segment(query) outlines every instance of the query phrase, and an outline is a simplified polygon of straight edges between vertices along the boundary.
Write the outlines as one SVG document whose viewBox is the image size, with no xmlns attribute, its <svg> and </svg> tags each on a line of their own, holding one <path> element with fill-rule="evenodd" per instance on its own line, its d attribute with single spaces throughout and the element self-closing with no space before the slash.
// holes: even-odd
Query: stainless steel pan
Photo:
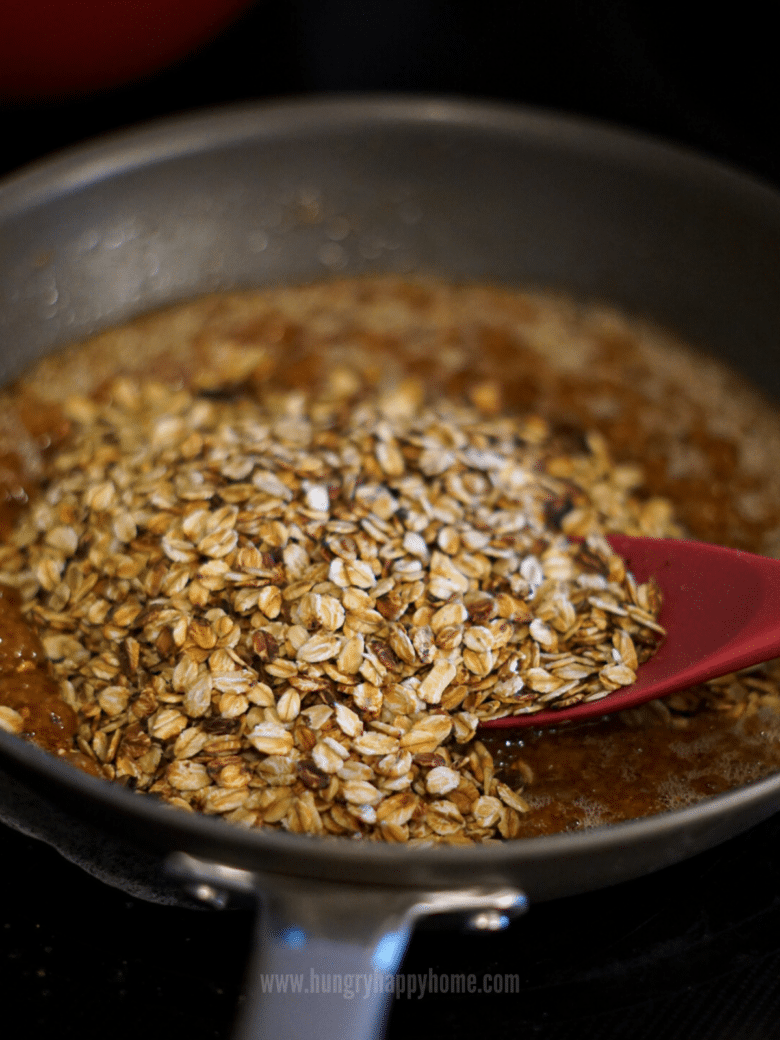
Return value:
<svg viewBox="0 0 780 1040">
<path fill-rule="evenodd" d="M 780 392 L 780 197 L 732 171 L 677 150 L 594 125 L 509 108 L 436 100 L 369 99 L 290 102 L 207 113 L 124 134 L 56 158 L 5 182 L 0 192 L 0 381 L 59 344 L 158 305 L 219 288 L 300 281 L 335 273 L 424 270 L 461 278 L 551 286 L 612 302 L 665 323 L 730 361 L 771 391 Z M 155 894 L 168 899 L 179 886 L 217 903 L 223 890 L 238 888 L 262 900 L 256 971 L 354 974 L 396 970 L 415 920 L 442 910 L 516 912 L 527 902 L 582 892 L 662 868 L 738 833 L 779 808 L 780 776 L 742 788 L 689 809 L 616 826 L 473 849 L 415 849 L 240 830 L 215 819 L 191 816 L 81 774 L 0 732 L 0 814 L 14 825 L 44 838 L 103 877 L 146 894 L 160 863 L 168 878 Z M 353 1039 L 379 1036 L 387 999 L 352 1001 L 272 994 L 250 998 L 239 1036 Z M 351 234 L 334 242 L 334 221 Z"/>
</svg>

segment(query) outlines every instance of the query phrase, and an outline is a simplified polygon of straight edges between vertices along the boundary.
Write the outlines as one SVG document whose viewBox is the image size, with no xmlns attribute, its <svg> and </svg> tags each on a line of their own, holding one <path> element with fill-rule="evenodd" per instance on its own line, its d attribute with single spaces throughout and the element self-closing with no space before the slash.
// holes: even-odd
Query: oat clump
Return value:
<svg viewBox="0 0 780 1040">
<path fill-rule="evenodd" d="M 368 393 L 348 369 L 334 368 L 318 392 L 272 390 L 251 397 L 200 394 L 133 377 L 116 380 L 100 399 L 71 397 L 65 407 L 72 434 L 52 460 L 42 492 L 17 526 L 0 564 L 0 581 L 19 587 L 66 700 L 79 716 L 78 746 L 107 776 L 189 810 L 222 815 L 235 823 L 394 841 L 476 841 L 517 836 L 524 797 L 495 777 L 491 757 L 475 736 L 480 720 L 596 699 L 635 680 L 635 670 L 657 644 L 659 600 L 654 584 L 638 586 L 602 535 L 610 529 L 638 532 L 634 467 L 613 465 L 602 439 L 594 433 L 579 453 L 563 452 L 544 420 L 500 414 L 492 385 L 476 387 L 470 404 L 443 398 L 429 401 L 415 379 Z"/>
</svg>

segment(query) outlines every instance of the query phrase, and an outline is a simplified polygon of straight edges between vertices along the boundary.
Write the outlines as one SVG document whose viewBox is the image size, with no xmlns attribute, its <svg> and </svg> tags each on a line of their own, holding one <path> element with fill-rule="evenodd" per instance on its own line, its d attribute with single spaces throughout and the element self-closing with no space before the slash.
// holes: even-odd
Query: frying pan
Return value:
<svg viewBox="0 0 780 1040">
<path fill-rule="evenodd" d="M 5 182 L 0 193 L 0 381 L 58 345 L 157 306 L 220 288 L 300 282 L 333 273 L 430 272 L 466 279 L 560 288 L 581 297 L 600 298 L 673 328 L 736 366 L 771 392 L 780 392 L 780 199 L 772 191 L 729 169 L 674 148 L 601 126 L 514 108 L 431 99 L 367 98 L 262 104 L 201 114 L 118 135 L 52 159 Z M 185 813 L 82 774 L 33 747 L 0 732 L 0 815 L 14 826 L 43 838 L 99 876 L 149 898 L 186 902 L 188 893 L 217 906 L 234 889 L 262 902 L 254 973 L 369 975 L 396 971 L 414 923 L 429 914 L 456 911 L 491 927 L 532 901 L 580 893 L 662 868 L 741 832 L 779 808 L 780 776 L 752 784 L 682 810 L 589 831 L 469 848 L 412 848 L 239 829 L 215 819 Z M 357 1040 L 380 1035 L 389 997 L 374 985 L 371 999 L 343 1000 L 324 994 L 260 994 L 254 985 L 237 1036 Z M 351 233 L 335 242 L 334 221 Z"/>
</svg>

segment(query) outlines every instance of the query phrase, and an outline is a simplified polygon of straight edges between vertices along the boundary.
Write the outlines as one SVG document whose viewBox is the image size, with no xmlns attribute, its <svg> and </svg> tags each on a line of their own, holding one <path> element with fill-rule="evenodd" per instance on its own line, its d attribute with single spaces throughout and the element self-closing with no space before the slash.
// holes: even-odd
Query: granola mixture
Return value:
<svg viewBox="0 0 780 1040">
<path fill-rule="evenodd" d="M 468 842 L 521 836 L 656 811 L 771 772 L 780 764 L 771 730 L 780 702 L 774 668 L 718 681 L 606 722 L 508 740 L 475 732 L 484 719 L 596 699 L 628 683 L 658 640 L 658 598 L 652 583 L 638 587 L 602 536 L 611 530 L 671 536 L 686 533 L 769 552 L 777 530 L 767 521 L 780 496 L 761 468 L 778 430 L 768 407 L 750 429 L 740 392 L 731 393 L 723 370 L 606 311 L 475 287 L 369 279 L 203 300 L 135 323 L 41 364 L 6 400 L 7 518 L 17 514 L 0 553 L 0 605 L 23 634 L 11 661 L 0 656 L 0 726 L 38 741 L 95 773 L 185 808 L 223 816 L 236 824 L 387 840 Z M 627 790 L 623 801 L 595 796 L 606 765 L 608 784 Z M 657 782 L 646 784 L 639 743 L 653 751 Z M 719 390 L 725 399 L 720 414 L 690 389 Z M 708 489 L 705 502 L 678 493 L 691 480 Z M 683 762 L 688 786 L 669 788 Z M 42 434 L 61 443 L 41 453 Z"/>
</svg>

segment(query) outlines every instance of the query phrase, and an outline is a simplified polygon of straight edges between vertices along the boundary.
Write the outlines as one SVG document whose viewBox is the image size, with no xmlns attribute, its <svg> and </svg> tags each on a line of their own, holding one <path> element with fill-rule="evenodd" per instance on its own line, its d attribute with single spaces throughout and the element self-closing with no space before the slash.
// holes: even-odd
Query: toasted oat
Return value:
<svg viewBox="0 0 780 1040">
<path fill-rule="evenodd" d="M 613 464 L 604 441 L 593 434 L 581 450 L 563 453 L 544 419 L 502 413 L 497 385 L 486 381 L 471 389 L 471 402 L 427 393 L 421 381 L 405 378 L 373 387 L 353 361 L 331 365 L 308 393 L 260 380 L 251 395 L 220 396 L 230 379 L 200 372 L 176 392 L 147 378 L 127 376 L 105 384 L 98 398 L 72 396 L 66 404 L 71 434 L 48 464 L 46 487 L 23 515 L 0 562 L 3 575 L 24 593 L 24 612 L 40 631 L 50 664 L 79 717 L 78 747 L 93 760 L 176 805 L 222 815 L 233 822 L 309 833 L 356 834 L 387 841 L 472 841 L 515 836 L 527 804 L 520 792 L 495 779 L 491 755 L 473 738 L 485 719 L 590 701 L 631 682 L 658 634 L 659 595 L 651 583 L 639 586 L 602 536 L 609 529 L 645 530 L 650 514 L 631 497 L 636 477 Z M 652 524 L 674 534 L 663 504 L 655 503 Z M 0 726 L 19 733 L 17 712 L 1 708 Z"/>
</svg>

